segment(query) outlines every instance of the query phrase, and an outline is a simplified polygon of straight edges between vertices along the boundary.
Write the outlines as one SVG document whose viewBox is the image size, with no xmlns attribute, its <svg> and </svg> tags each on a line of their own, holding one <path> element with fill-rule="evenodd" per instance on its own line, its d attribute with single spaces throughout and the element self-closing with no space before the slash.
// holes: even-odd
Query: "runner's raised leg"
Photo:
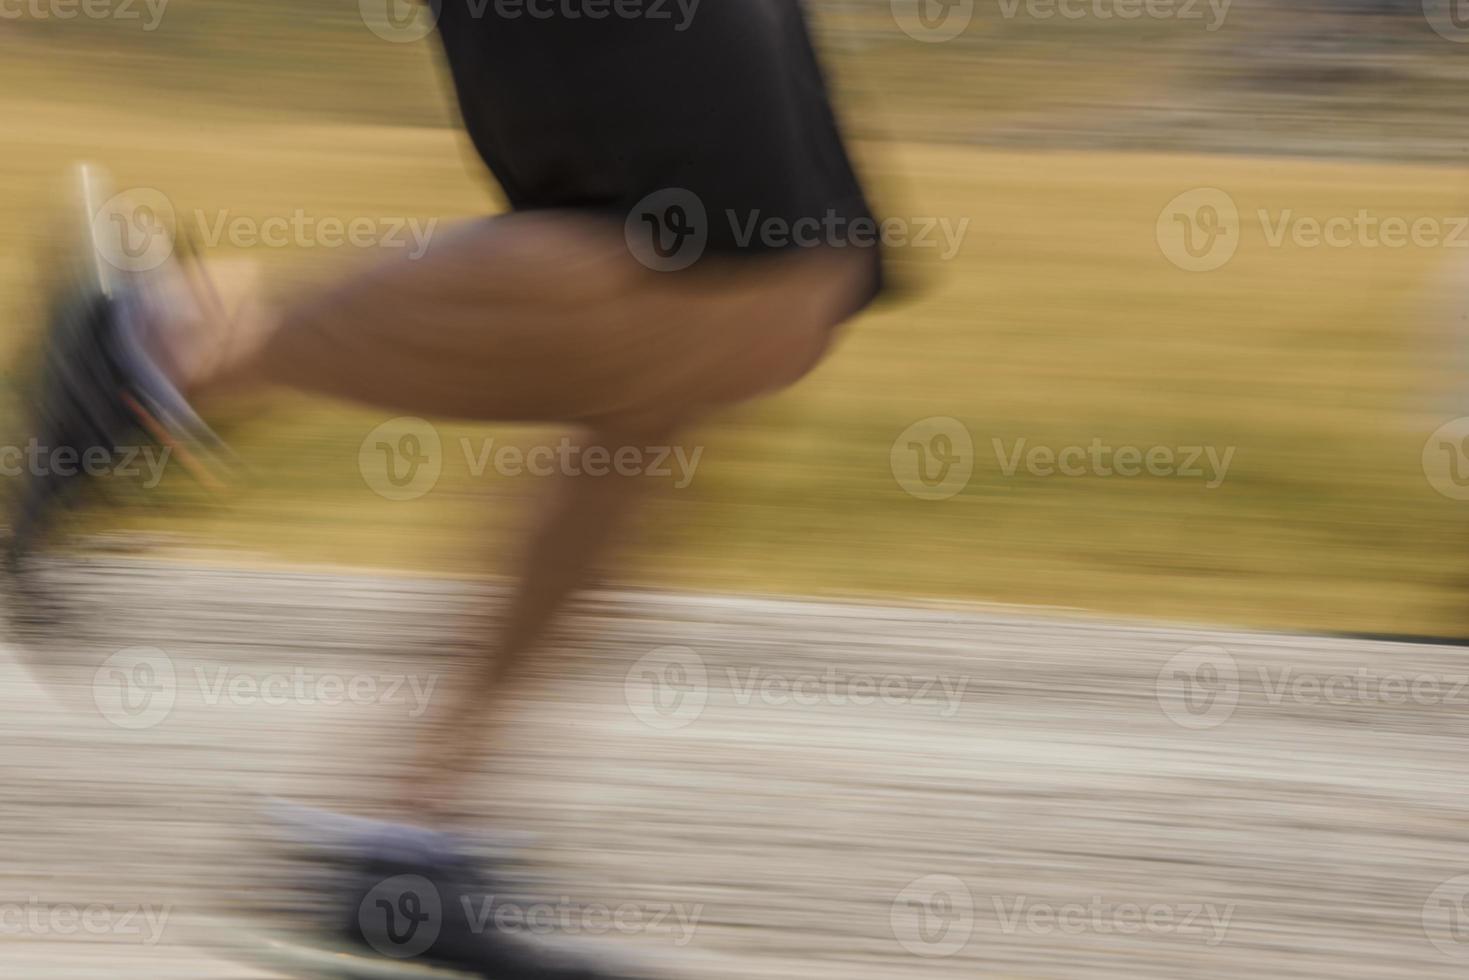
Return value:
<svg viewBox="0 0 1469 980">
<path fill-rule="evenodd" d="M 483 420 L 580 423 L 576 442 L 608 449 L 664 444 L 709 410 L 786 387 L 819 362 L 840 322 L 861 304 L 870 286 L 872 256 L 858 252 L 816 251 L 711 263 L 701 271 L 670 274 L 648 270 L 634 258 L 620 232 L 575 216 L 526 215 L 478 222 L 416 260 L 398 257 L 271 312 L 234 290 L 248 278 L 208 289 L 217 310 L 186 329 L 167 330 L 178 350 L 172 361 L 195 366 L 181 384 L 196 397 L 253 384 L 280 384 L 407 413 Z M 641 476 L 560 474 L 519 561 L 515 593 L 501 635 L 486 640 L 483 665 L 430 722 L 400 797 L 420 821 L 437 808 L 452 806 L 459 778 L 473 771 L 481 734 L 496 723 L 494 690 L 509 668 L 537 641 L 565 598 L 576 588 L 640 495 Z"/>
</svg>

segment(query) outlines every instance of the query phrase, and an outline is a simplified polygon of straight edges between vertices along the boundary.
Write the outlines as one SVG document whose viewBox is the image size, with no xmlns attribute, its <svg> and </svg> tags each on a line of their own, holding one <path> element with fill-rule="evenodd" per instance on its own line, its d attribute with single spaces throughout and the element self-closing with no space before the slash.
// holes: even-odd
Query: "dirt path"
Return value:
<svg viewBox="0 0 1469 980">
<path fill-rule="evenodd" d="M 516 700 L 521 722 L 476 786 L 475 826 L 534 833 L 525 852 L 564 932 L 622 944 L 688 978 L 873 978 L 1461 978 L 1469 960 L 1469 929 L 1454 939 L 1469 873 L 1469 666 L 1456 648 L 1162 627 L 1029 612 L 924 610 L 753 599 L 606 593 L 586 600 L 559 646 L 535 665 Z M 253 976 L 193 947 L 192 919 L 206 903 L 266 897 L 286 869 L 257 851 L 259 797 L 279 796 L 371 814 L 405 756 L 412 718 L 452 683 L 466 638 L 492 625 L 473 600 L 490 590 L 455 582 L 153 564 L 120 559 L 55 571 L 80 603 L 74 637 L 49 646 L 48 697 L 18 665 L 14 644 L 0 658 L 0 977 L 204 980 Z"/>
</svg>

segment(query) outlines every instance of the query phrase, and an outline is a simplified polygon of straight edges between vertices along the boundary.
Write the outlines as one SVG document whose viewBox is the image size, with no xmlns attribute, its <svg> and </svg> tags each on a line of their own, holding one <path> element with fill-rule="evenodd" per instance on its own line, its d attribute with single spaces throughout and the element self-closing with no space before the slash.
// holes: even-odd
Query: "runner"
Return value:
<svg viewBox="0 0 1469 980">
<path fill-rule="evenodd" d="M 225 391 L 284 385 L 408 414 L 482 421 L 567 423 L 583 448 L 658 445 L 714 409 L 781 390 L 807 374 L 828 352 L 836 328 L 874 300 L 882 287 L 878 250 L 843 230 L 872 217 L 839 132 L 798 0 L 712 1 L 672 20 L 641 15 L 655 6 L 610 5 L 595 19 L 572 4 L 518 5 L 444 0 L 432 5 L 469 136 L 506 194 L 513 212 L 469 223 L 416 260 L 399 257 L 273 308 L 247 283 L 216 281 L 209 265 L 188 259 L 103 295 L 73 296 L 54 313 L 34 435 L 45 445 L 85 450 L 125 445 L 137 430 L 185 449 L 208 435 L 194 407 Z M 591 975 L 531 960 L 501 935 L 472 936 L 451 913 L 470 875 L 442 830 L 439 825 L 476 758 L 464 748 L 489 739 L 501 677 L 535 644 L 638 497 L 636 476 L 563 476 L 527 545 L 504 629 L 484 650 L 482 670 L 425 729 L 413 778 L 400 791 L 404 824 L 364 832 L 360 881 L 346 897 L 352 935 L 382 953 L 359 913 L 369 898 L 388 909 L 407 909 L 424 896 L 378 894 L 384 879 L 429 881 L 444 902 L 445 922 L 437 940 L 415 955 L 501 977 Z M 24 570 L 76 477 L 33 479 L 12 520 L 11 565 Z"/>
</svg>

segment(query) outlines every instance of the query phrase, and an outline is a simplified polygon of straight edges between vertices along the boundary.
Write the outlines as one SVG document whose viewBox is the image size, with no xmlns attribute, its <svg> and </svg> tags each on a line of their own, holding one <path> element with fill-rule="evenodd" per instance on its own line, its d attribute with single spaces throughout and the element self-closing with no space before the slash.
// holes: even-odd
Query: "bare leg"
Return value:
<svg viewBox="0 0 1469 980">
<path fill-rule="evenodd" d="M 476 772 L 486 740 L 483 736 L 497 729 L 502 721 L 497 693 L 514 681 L 513 668 L 541 638 L 561 606 L 606 549 L 625 516 L 643 499 L 645 478 L 614 473 L 603 476 L 559 474 L 517 561 L 515 590 L 501 633 L 486 644 L 484 659 L 467 684 L 450 692 L 451 703 L 429 718 L 401 790 L 400 808 L 419 819 L 435 818 L 452 809 L 461 781 Z M 576 442 L 583 447 L 665 444 L 668 435 L 651 431 L 642 433 L 604 429 L 586 432 Z"/>
<path fill-rule="evenodd" d="M 619 231 L 564 215 L 525 215 L 480 221 L 415 261 L 397 259 L 272 314 L 254 305 L 248 291 L 228 284 L 213 292 L 212 315 L 163 339 L 187 386 L 199 391 L 271 382 L 411 413 L 500 421 L 561 421 L 581 424 L 588 442 L 608 447 L 654 444 L 710 409 L 789 385 L 820 361 L 836 325 L 861 303 L 871 255 L 809 251 L 788 257 L 715 262 L 671 276 L 642 268 L 629 253 Z M 400 798 L 416 812 L 448 805 L 476 753 L 465 751 L 494 719 L 494 696 L 509 667 L 537 642 L 568 594 L 577 586 L 639 494 L 639 476 L 564 476 L 527 548 L 504 631 L 486 650 L 483 666 L 428 729 Z"/>
<path fill-rule="evenodd" d="M 196 391 L 272 382 L 399 411 L 476 420 L 640 424 L 665 417 L 677 422 L 692 413 L 789 385 L 819 360 L 836 325 L 849 314 L 864 283 L 871 256 L 833 250 L 805 250 L 781 258 L 706 260 L 681 274 L 658 273 L 642 267 L 630 254 L 619 230 L 565 214 L 525 214 L 478 221 L 439 241 L 421 259 L 396 258 L 271 313 L 238 296 L 225 295 L 218 305 L 237 311 L 226 329 L 191 327 L 172 341 L 188 387 Z"/>
</svg>

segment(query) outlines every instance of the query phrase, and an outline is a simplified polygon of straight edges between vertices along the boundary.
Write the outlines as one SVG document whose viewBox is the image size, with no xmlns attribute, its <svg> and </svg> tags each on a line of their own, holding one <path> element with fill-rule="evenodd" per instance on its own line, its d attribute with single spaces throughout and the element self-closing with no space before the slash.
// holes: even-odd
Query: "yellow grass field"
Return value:
<svg viewBox="0 0 1469 980">
<path fill-rule="evenodd" d="M 792 393 L 724 419 L 691 438 L 705 451 L 690 487 L 665 490 L 648 527 L 629 544 L 633 580 L 699 588 L 823 594 L 875 594 L 1051 605 L 1263 626 L 1440 634 L 1469 633 L 1469 506 L 1434 492 L 1419 461 L 1430 432 L 1469 409 L 1468 321 L 1469 251 L 1461 247 L 1271 246 L 1259 215 L 1444 217 L 1469 213 L 1465 175 L 1448 168 L 1234 157 L 1013 151 L 885 143 L 861 151 L 888 215 L 970 221 L 961 252 L 949 262 L 922 250 L 899 251 L 896 267 L 912 294 L 856 323 L 832 361 Z M 498 207 L 457 132 L 449 128 L 388 126 L 210 109 L 186 100 L 165 109 L 136 98 L 55 94 L 41 78 L 0 95 L 0 302 L 12 347 L 34 326 L 37 255 L 68 163 L 81 157 L 105 161 L 123 187 L 156 187 L 189 214 L 461 217 Z M 221 500 L 172 480 L 158 494 L 136 494 L 108 521 L 282 560 L 401 566 L 433 572 L 504 571 L 508 543 L 543 480 L 472 475 L 459 440 L 529 443 L 555 434 L 443 425 L 444 471 L 434 491 L 416 501 L 389 502 L 368 489 L 358 468 L 358 447 L 385 414 L 294 397 L 224 408 L 226 426 L 255 477 Z M 1007 475 L 1002 460 L 1022 438 L 1027 446 L 1211 447 L 1235 451 L 1222 484 L 1185 476 Z M 1239 207 L 1238 254 L 1215 272 L 1183 272 L 1163 255 L 1155 231 L 1162 208 L 1180 192 L 1218 187 Z M 972 475 L 958 496 L 933 502 L 906 494 L 891 471 L 893 442 L 913 423 L 936 415 L 959 419 L 973 437 Z M 341 268 L 350 250 L 249 248 L 284 290 Z"/>
</svg>

